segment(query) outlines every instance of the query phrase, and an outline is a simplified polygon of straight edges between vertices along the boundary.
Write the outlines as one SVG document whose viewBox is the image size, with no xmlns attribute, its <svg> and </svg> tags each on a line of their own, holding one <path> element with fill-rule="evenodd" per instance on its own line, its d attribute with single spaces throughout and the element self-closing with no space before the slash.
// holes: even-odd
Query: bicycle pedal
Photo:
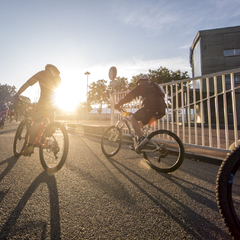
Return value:
<svg viewBox="0 0 240 240">
<path fill-rule="evenodd" d="M 129 145 L 129 149 L 131 150 L 135 150 L 135 149 L 134 145 Z"/>
</svg>

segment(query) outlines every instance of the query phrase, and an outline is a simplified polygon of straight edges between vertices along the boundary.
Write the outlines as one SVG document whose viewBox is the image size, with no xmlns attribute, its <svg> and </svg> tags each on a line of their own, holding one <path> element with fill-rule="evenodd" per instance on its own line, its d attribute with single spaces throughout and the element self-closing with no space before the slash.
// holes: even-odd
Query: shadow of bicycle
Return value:
<svg viewBox="0 0 240 240">
<path fill-rule="evenodd" d="M 28 235 L 32 233 L 34 228 L 38 228 L 41 226 L 40 232 L 41 236 L 39 239 L 44 239 L 48 238 L 47 233 L 47 223 L 42 221 L 42 222 L 32 223 L 34 222 L 24 222 L 25 225 L 20 227 L 16 227 L 16 223 L 27 203 L 35 191 L 42 183 L 46 183 L 49 191 L 50 205 L 50 225 L 51 229 L 50 236 L 51 239 L 60 239 L 61 233 L 60 224 L 59 201 L 56 180 L 54 175 L 49 175 L 45 172 L 42 172 L 32 183 L 23 196 L 13 211 L 8 219 L 5 223 L 0 233 L 1 239 L 8 239 L 9 237 L 13 238 L 24 237 L 24 234 Z M 36 235 L 34 236 L 39 238 Z"/>
</svg>

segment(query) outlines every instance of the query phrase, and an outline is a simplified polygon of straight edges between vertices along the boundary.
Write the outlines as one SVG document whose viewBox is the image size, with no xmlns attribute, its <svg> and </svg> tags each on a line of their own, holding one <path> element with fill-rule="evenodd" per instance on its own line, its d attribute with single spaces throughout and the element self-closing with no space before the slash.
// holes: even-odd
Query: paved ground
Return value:
<svg viewBox="0 0 240 240">
<path fill-rule="evenodd" d="M 154 240 L 158 239 L 177 240 L 226 240 L 231 239 L 219 213 L 216 201 L 216 177 L 219 169 L 218 165 L 211 164 L 186 158 L 179 169 L 169 174 L 157 172 L 150 168 L 141 153 L 140 156 L 124 145 L 117 155 L 112 158 L 106 157 L 102 152 L 100 145 L 101 138 L 69 133 L 69 148 L 67 160 L 62 169 L 53 175 L 48 175 L 43 169 L 40 163 L 38 149 L 29 157 L 22 156 L 18 158 L 14 157 L 12 146 L 18 123 L 6 123 L 0 134 L 0 239 L 61 239 L 65 240 L 80 239 L 104 239 L 108 240 L 123 239 Z"/>
</svg>

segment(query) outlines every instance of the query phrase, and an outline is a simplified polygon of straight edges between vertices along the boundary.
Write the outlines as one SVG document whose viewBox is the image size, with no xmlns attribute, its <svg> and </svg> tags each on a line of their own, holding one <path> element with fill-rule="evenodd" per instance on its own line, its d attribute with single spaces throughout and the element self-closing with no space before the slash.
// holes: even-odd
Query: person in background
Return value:
<svg viewBox="0 0 240 240">
<path fill-rule="evenodd" d="M 8 115 L 9 109 L 9 107 L 8 107 L 6 102 L 1 102 L 0 107 L 1 117 L 3 123 Z"/>
</svg>

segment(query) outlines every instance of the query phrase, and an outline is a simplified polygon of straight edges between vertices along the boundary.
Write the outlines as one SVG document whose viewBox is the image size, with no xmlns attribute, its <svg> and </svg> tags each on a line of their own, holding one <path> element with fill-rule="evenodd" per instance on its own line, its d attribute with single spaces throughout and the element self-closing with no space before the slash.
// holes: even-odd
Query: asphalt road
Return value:
<svg viewBox="0 0 240 240">
<path fill-rule="evenodd" d="M 96 138 L 69 134 L 70 146 L 67 161 L 63 168 L 54 175 L 50 176 L 43 171 L 40 163 L 37 148 L 31 157 L 22 156 L 18 159 L 13 156 L 12 146 L 17 124 L 6 123 L 5 128 L 0 131 L 0 239 L 148 239 L 231 239 L 219 214 L 215 198 L 215 181 L 219 166 L 203 162 L 197 162 L 186 158 L 180 169 L 170 174 L 159 173 L 149 168 L 142 156 L 130 150 L 126 146 L 113 158 L 106 158 L 101 151 L 100 140 Z"/>
</svg>

